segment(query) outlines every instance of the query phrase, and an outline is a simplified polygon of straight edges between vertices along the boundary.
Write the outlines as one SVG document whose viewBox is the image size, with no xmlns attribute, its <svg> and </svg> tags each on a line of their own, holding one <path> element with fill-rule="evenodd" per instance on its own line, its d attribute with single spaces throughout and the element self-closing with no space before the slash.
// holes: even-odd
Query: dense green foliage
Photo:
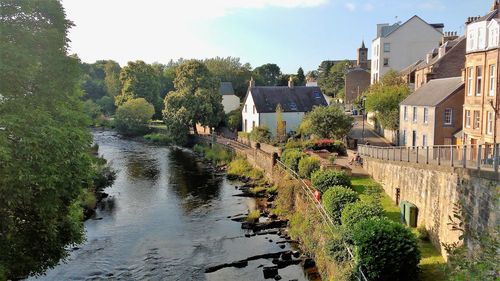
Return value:
<svg viewBox="0 0 500 281">
<path fill-rule="evenodd" d="M 264 126 L 258 126 L 253 129 L 250 134 L 251 139 L 256 142 L 261 143 L 268 143 L 272 140 L 271 139 L 272 136 L 270 131 L 269 128 L 263 125 Z"/>
<path fill-rule="evenodd" d="M 345 171 L 331 170 L 323 170 L 314 172 L 311 176 L 311 180 L 314 187 L 318 190 L 323 193 L 330 187 L 335 186 L 342 186 L 350 188 L 351 184 L 350 178 Z"/>
<path fill-rule="evenodd" d="M 399 73 L 392 71 L 388 71 L 381 79 L 381 81 L 371 85 L 367 92 L 365 106 L 368 111 L 375 112 L 378 120 L 383 127 L 389 129 L 394 130 L 399 127 L 399 104 L 409 95 L 410 91 L 408 87 L 402 78 L 400 78 Z"/>
<path fill-rule="evenodd" d="M 332 186 L 325 191 L 322 197 L 322 203 L 325 209 L 332 219 L 335 224 L 340 224 L 341 220 L 341 214 L 345 206 L 351 203 L 353 203 L 359 200 L 359 196 L 357 192 L 356 192 L 351 189 L 341 186 Z"/>
<path fill-rule="evenodd" d="M 295 85 L 300 86 L 304 86 L 306 83 L 306 78 L 304 74 L 304 71 L 302 67 L 299 67 L 298 71 L 297 69 L 297 74 L 294 81 Z"/>
<path fill-rule="evenodd" d="M 190 127 L 196 132 L 196 123 L 204 126 L 215 127 L 221 122 L 224 116 L 222 104 L 222 97 L 219 93 L 219 84 L 203 63 L 196 60 L 189 60 L 176 67 L 176 76 L 174 83 L 176 90 L 171 92 L 166 96 L 164 101 L 165 105 L 163 112 L 164 121 L 167 127 L 168 134 L 178 143 L 184 143 Z"/>
<path fill-rule="evenodd" d="M 320 138 L 333 139 L 341 139 L 346 136 L 353 126 L 353 120 L 352 116 L 346 115 L 341 107 L 333 105 L 327 106 L 316 107 L 310 112 L 306 114 L 300 126 L 300 132 L 304 134 L 312 134 Z"/>
<path fill-rule="evenodd" d="M 255 68 L 252 73 L 256 82 L 256 85 L 263 86 L 277 86 L 280 80 L 281 72 L 279 65 L 268 63 Z"/>
<path fill-rule="evenodd" d="M 15 279 L 32 274 L 39 274 L 59 263 L 60 259 L 67 256 L 65 246 L 83 241 L 83 232 L 81 220 L 83 214 L 79 199 L 82 192 L 93 185 L 92 164 L 90 153 L 91 136 L 86 128 L 88 124 L 80 99 L 80 70 L 78 58 L 67 56 L 67 31 L 71 24 L 65 17 L 60 1 L 47 0 L 43 1 L 0 1 L 0 176 L 0 276 Z"/>
<path fill-rule="evenodd" d="M 115 118 L 115 127 L 121 134 L 131 136 L 144 135 L 148 130 L 148 123 L 151 119 L 154 113 L 154 107 L 143 98 L 138 98 L 136 99 L 131 99 L 122 104 L 117 110 Z"/>
<path fill-rule="evenodd" d="M 319 71 L 318 84 L 324 94 L 333 97 L 338 97 L 339 92 L 343 91 L 344 86 L 345 82 L 344 77 L 347 72 L 348 68 L 352 67 L 351 62 L 347 60 L 336 63 L 329 61 L 323 61 L 318 69 Z"/>
<path fill-rule="evenodd" d="M 378 281 L 405 280 L 416 280 L 418 276 L 418 266 L 420 259 L 420 254 L 416 238 L 410 230 L 400 223 L 392 221 L 386 218 L 372 217 L 361 221 L 355 225 L 352 231 L 352 237 L 355 248 L 355 253 L 357 266 L 362 268 L 368 280 Z"/>
<path fill-rule="evenodd" d="M 171 139 L 168 135 L 160 133 L 152 133 L 144 135 L 144 139 L 151 142 L 159 144 L 165 144 L 163 145 L 169 144 L 173 141 Z"/>
<path fill-rule="evenodd" d="M 231 57 L 222 58 L 220 57 L 217 57 L 204 60 L 204 63 L 212 74 L 218 81 L 223 82 L 232 82 L 233 87 L 236 95 L 241 98 L 245 96 L 250 78 L 252 74 L 251 67 L 249 63 L 242 64 L 239 58 Z"/>
<path fill-rule="evenodd" d="M 308 156 L 300 159 L 298 165 L 298 173 L 302 178 L 306 178 L 309 179 L 312 173 L 320 169 L 320 160 L 314 157 Z"/>
<path fill-rule="evenodd" d="M 227 173 L 228 177 L 241 177 L 241 176 L 249 178 L 255 181 L 262 180 L 264 176 L 263 172 L 253 167 L 252 166 L 245 158 L 241 157 L 236 157 L 234 160 L 229 163 L 227 169 Z"/>
<path fill-rule="evenodd" d="M 209 145 L 201 144 L 195 144 L 193 147 L 193 151 L 201 155 L 208 160 L 212 161 L 214 163 L 219 165 L 222 164 L 226 164 L 230 163 L 233 158 L 234 154 L 229 151 L 222 146 L 220 145 L 215 145 L 211 147 Z"/>
<path fill-rule="evenodd" d="M 362 200 L 356 202 L 352 204 L 348 204 L 343 210 L 341 214 L 341 224 L 349 229 L 353 228 L 355 224 L 364 219 L 372 217 L 382 217 L 384 213 L 383 207 L 381 205 L 377 200 Z"/>
<path fill-rule="evenodd" d="M 306 147 L 315 150 L 327 150 L 327 151 L 336 153 L 340 156 L 347 156 L 347 149 L 345 145 L 342 141 L 327 139 L 319 139 L 321 140 L 316 140 L 305 143 Z"/>
<path fill-rule="evenodd" d="M 299 149 L 285 149 L 282 154 L 281 156 L 281 160 L 285 166 L 296 172 L 298 172 L 298 167 L 300 159 L 306 155 Z"/>
<path fill-rule="evenodd" d="M 241 109 L 239 108 L 230 112 L 225 115 L 225 120 L 226 124 L 230 130 L 235 131 L 237 131 L 241 130 L 242 124 L 242 118 Z"/>
</svg>

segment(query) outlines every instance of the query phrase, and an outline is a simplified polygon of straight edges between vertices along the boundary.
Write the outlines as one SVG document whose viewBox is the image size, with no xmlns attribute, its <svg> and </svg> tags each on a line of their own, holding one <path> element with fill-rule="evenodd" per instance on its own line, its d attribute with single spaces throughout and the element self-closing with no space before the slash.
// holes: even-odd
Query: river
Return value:
<svg viewBox="0 0 500 281">
<path fill-rule="evenodd" d="M 282 240 L 276 235 L 264 235 L 247 238 L 239 222 L 230 221 L 229 216 L 246 213 L 255 207 L 255 199 L 233 196 L 239 192 L 233 183 L 219 175 L 215 175 L 190 150 L 150 145 L 120 138 L 113 131 L 94 132 L 94 140 L 99 146 L 99 154 L 104 156 L 117 172 L 117 178 L 113 186 L 105 190 L 110 195 L 97 211 L 96 217 L 85 222 L 86 242 L 72 249 L 68 259 L 35 280 L 250 280 L 264 280 L 262 266 L 272 265 L 271 260 L 263 259 L 252 261 L 244 268 L 225 268 L 212 273 L 204 273 L 206 267 L 243 259 L 255 255 L 291 249 L 289 244 L 282 250 L 276 242 Z M 278 270 L 282 280 L 308 280 L 300 264 Z"/>
</svg>

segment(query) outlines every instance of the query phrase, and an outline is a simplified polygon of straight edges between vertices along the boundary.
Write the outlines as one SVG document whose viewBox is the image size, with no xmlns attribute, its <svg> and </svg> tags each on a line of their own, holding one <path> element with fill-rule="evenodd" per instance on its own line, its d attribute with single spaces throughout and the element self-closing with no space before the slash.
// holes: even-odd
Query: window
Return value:
<svg viewBox="0 0 500 281">
<path fill-rule="evenodd" d="M 473 76 L 473 69 L 472 67 L 468 67 L 467 70 L 467 94 L 468 96 L 472 96 L 473 90 L 472 86 Z"/>
<path fill-rule="evenodd" d="M 256 112 L 256 108 L 254 104 L 253 106 L 253 114 L 257 113 Z"/>
<path fill-rule="evenodd" d="M 383 48 L 384 48 L 384 52 L 390 52 L 390 43 L 384 43 Z"/>
<path fill-rule="evenodd" d="M 424 117 L 423 115 L 424 123 L 427 124 L 428 122 L 428 108 L 426 107 L 424 107 Z"/>
<path fill-rule="evenodd" d="M 403 130 L 402 139 L 402 145 L 406 145 L 406 138 L 407 134 L 406 129 Z"/>
<path fill-rule="evenodd" d="M 490 65 L 489 68 L 489 96 L 494 96 L 495 92 L 496 85 L 495 78 L 495 65 Z"/>
<path fill-rule="evenodd" d="M 474 117 L 473 129 L 478 129 L 480 126 L 480 111 L 475 110 L 473 113 Z"/>
<path fill-rule="evenodd" d="M 245 119 L 244 122 L 244 131 L 247 132 L 248 132 L 247 119 Z"/>
<path fill-rule="evenodd" d="M 423 147 L 427 146 L 427 137 L 424 133 L 424 135 L 422 135 L 422 146 L 425 146 Z"/>
<path fill-rule="evenodd" d="M 444 125 L 452 125 L 452 109 L 450 108 L 446 108 L 444 112 Z"/>
<path fill-rule="evenodd" d="M 465 126 L 468 128 L 470 128 L 471 124 L 471 114 L 470 110 L 465 110 Z"/>
<path fill-rule="evenodd" d="M 481 95 L 482 87 L 482 66 L 477 66 L 476 69 L 476 96 L 480 96 Z"/>
<path fill-rule="evenodd" d="M 247 104 L 245 104 L 245 114 L 247 111 Z"/>
<path fill-rule="evenodd" d="M 384 58 L 384 62 L 383 60 L 384 64 L 382 65 L 386 66 L 389 66 L 389 58 Z"/>
<path fill-rule="evenodd" d="M 468 38 L 469 44 L 469 49 L 474 49 L 474 34 L 475 33 L 471 32 L 469 34 L 469 40 Z"/>
<path fill-rule="evenodd" d="M 494 118 L 493 113 L 492 111 L 488 111 L 487 114 L 487 134 L 492 135 L 493 133 L 493 120 Z"/>
<path fill-rule="evenodd" d="M 413 122 L 417 122 L 417 107 L 413 107 L 413 119 L 412 117 Z"/>
<path fill-rule="evenodd" d="M 404 121 L 408 121 L 407 106 L 404 106 L 403 111 L 403 117 Z"/>
<path fill-rule="evenodd" d="M 252 130 L 254 130 L 256 126 L 254 125 L 256 125 L 254 120 L 253 122 L 252 120 Z"/>
</svg>

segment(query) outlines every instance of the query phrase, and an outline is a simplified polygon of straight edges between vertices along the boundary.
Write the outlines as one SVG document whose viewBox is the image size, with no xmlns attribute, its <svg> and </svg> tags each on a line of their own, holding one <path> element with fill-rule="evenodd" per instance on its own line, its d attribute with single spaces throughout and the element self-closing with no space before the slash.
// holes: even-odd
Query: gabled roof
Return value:
<svg viewBox="0 0 500 281">
<path fill-rule="evenodd" d="M 436 30 L 436 32 L 441 32 L 436 28 L 443 28 L 445 24 L 439 23 L 430 24 L 418 16 L 416 15 L 415 15 L 402 24 L 397 23 L 389 26 L 386 26 L 382 27 L 382 33 L 380 37 L 387 37 L 389 36 L 397 30 L 408 23 L 415 18 L 419 19 L 420 20 L 428 25 L 432 28 Z"/>
<path fill-rule="evenodd" d="M 406 75 L 410 74 L 416 70 L 418 65 L 422 63 L 423 61 L 424 60 L 420 59 L 405 68 L 400 71 L 401 76 L 402 75 Z"/>
<path fill-rule="evenodd" d="M 328 105 L 319 87 L 297 86 L 292 87 L 284 86 L 256 86 L 248 89 L 247 95 L 245 98 L 245 104 L 249 94 L 251 95 L 258 113 L 270 113 L 275 112 L 278 104 L 280 104 L 283 112 L 308 112 L 312 110 L 314 106 L 326 106 Z"/>
<path fill-rule="evenodd" d="M 234 95 L 234 91 L 233 87 L 232 82 L 221 82 L 220 84 L 219 93 L 222 95 Z"/>
<path fill-rule="evenodd" d="M 435 79 L 425 84 L 418 89 L 404 100 L 403 100 L 400 105 L 421 106 L 436 106 L 445 100 L 450 96 L 455 93 L 462 88 L 464 88 L 464 84 L 461 77 L 453 77 L 451 78 Z"/>
<path fill-rule="evenodd" d="M 460 51 L 460 48 L 463 49 L 463 53 L 465 57 L 465 48 L 466 40 L 465 36 L 462 36 L 454 40 L 446 42 L 444 46 L 441 46 L 447 49 L 446 50 L 444 54 L 440 57 L 439 56 L 439 51 L 438 49 L 437 53 L 429 62 L 428 64 L 426 60 L 424 60 L 418 65 L 416 67 L 417 70 L 421 69 L 430 65 L 434 65 L 439 62 L 445 58 L 451 53 L 455 51 Z M 465 58 L 464 61 L 465 63 Z"/>
</svg>

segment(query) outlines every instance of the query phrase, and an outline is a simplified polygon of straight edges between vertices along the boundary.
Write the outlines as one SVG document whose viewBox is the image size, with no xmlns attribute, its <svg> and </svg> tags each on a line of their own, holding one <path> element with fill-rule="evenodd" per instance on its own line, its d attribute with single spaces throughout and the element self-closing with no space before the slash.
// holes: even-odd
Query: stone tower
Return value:
<svg viewBox="0 0 500 281">
<path fill-rule="evenodd" d="M 364 41 L 364 39 L 360 48 L 358 48 L 357 61 L 357 66 L 361 67 L 359 68 L 367 69 L 368 67 L 368 50 L 365 46 Z"/>
</svg>

